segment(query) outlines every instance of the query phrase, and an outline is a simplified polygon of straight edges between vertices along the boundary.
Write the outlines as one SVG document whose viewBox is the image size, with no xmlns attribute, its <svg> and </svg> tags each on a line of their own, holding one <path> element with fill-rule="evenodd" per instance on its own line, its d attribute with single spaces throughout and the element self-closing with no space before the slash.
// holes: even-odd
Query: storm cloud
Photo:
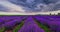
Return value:
<svg viewBox="0 0 60 32">
<path fill-rule="evenodd" d="M 2 4 L 5 1 L 6 2 L 7 1 L 7 3 L 4 4 L 4 6 L 8 5 L 8 7 L 7 8 L 9 8 L 9 10 L 14 10 L 15 11 L 16 9 L 15 9 L 15 7 L 20 8 L 16 10 L 19 10 L 20 11 L 21 10 L 21 11 L 25 11 L 25 12 L 41 12 L 42 11 L 44 12 L 44 11 L 57 11 L 57 10 L 60 10 L 60 0 L 0 0 L 0 1 L 2 1 L 2 3 L 0 2 L 0 5 L 2 5 Z M 14 8 L 12 9 L 11 6 L 14 6 Z M 1 7 L 0 7 L 0 10 L 1 10 Z M 4 10 L 4 8 L 2 10 Z M 10 6 L 10 5 L 12 5 Z M 8 3 L 9 2 L 9 3 Z M 21 8 L 21 9 L 20 9 Z M 14 10 L 15 9 L 15 10 Z"/>
</svg>

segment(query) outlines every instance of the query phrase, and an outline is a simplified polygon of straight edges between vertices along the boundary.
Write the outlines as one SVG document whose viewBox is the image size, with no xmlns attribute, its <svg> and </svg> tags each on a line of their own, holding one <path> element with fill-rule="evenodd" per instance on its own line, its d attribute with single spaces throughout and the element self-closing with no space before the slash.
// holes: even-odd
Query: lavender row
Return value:
<svg viewBox="0 0 60 32">
<path fill-rule="evenodd" d="M 3 26 L 7 28 L 13 27 L 17 24 L 22 22 L 23 18 L 24 19 L 26 18 L 22 16 L 12 16 L 14 17 L 8 16 L 2 16 L 4 17 L 0 17 L 0 28 Z M 7 20 L 8 20 L 8 21 L 7 22 Z"/>
<path fill-rule="evenodd" d="M 24 21 L 24 25 L 23 26 L 18 32 L 45 32 L 42 28 L 41 29 L 33 19 L 34 18 L 30 17 Z"/>
<path fill-rule="evenodd" d="M 53 31 L 57 32 L 58 31 L 59 32 L 60 28 L 60 17 L 59 19 L 60 16 L 37 16 L 39 17 L 34 16 L 33 18 L 37 19 L 36 20 L 44 25 L 48 25 L 51 30 L 51 32 Z M 55 18 L 54 19 L 54 17 L 55 17 Z"/>
</svg>

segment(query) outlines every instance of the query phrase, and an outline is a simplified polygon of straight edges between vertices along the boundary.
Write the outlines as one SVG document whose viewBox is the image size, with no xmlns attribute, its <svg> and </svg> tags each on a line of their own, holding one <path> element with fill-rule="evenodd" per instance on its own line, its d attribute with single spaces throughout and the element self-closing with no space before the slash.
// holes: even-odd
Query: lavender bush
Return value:
<svg viewBox="0 0 60 32">
<path fill-rule="evenodd" d="M 11 30 L 11 32 L 59 32 L 60 29 L 60 20 L 59 20 L 60 19 L 60 16 L 3 16 L 3 17 L 0 16 L 0 19 L 1 21 L 0 21 L 0 32 L 6 32 L 7 31 L 8 32 L 9 30 Z M 9 21 L 6 21 L 6 20 L 9 20 Z M 3 24 L 2 22 L 4 22 Z M 7 19 L 5 20 L 5 19 Z M 4 20 L 4 21 L 3 21 Z"/>
</svg>

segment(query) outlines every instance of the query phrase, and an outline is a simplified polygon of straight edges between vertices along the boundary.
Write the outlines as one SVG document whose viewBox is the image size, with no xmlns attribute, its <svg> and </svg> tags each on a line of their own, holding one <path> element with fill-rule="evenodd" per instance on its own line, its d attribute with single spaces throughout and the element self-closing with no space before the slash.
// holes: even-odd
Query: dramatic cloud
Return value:
<svg viewBox="0 0 60 32">
<path fill-rule="evenodd" d="M 12 11 L 39 12 L 40 11 L 41 12 L 41 11 L 57 11 L 57 10 L 60 10 L 60 0 L 0 0 L 0 1 L 2 1 L 2 3 L 0 2 L 0 5 L 2 5 L 3 4 L 4 6 L 8 6 L 7 8 L 9 8 L 9 11 L 13 10 Z M 3 3 L 4 3 L 4 4 Z M 18 9 L 17 9 L 18 8 Z M 0 10 L 1 10 L 1 9 Z"/>
</svg>

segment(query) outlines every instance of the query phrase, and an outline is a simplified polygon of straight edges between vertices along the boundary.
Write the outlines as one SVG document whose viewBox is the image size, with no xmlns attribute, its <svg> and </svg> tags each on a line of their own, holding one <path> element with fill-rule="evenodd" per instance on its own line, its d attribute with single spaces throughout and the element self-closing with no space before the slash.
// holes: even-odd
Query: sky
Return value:
<svg viewBox="0 0 60 32">
<path fill-rule="evenodd" d="M 0 0 L 0 10 L 2 11 L 6 11 L 4 10 L 9 11 L 7 10 L 12 11 L 19 11 L 22 12 L 20 11 L 27 12 L 39 12 L 44 11 L 42 12 L 47 11 L 55 11 L 60 10 L 60 0 Z"/>
</svg>

